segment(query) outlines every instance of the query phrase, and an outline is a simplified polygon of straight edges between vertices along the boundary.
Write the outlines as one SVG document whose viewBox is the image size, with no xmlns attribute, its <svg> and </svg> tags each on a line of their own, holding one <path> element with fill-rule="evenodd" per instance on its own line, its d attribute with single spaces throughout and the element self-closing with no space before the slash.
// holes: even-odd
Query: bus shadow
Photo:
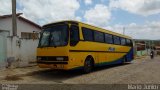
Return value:
<svg viewBox="0 0 160 90">
<path fill-rule="evenodd" d="M 73 70 L 66 71 L 62 70 L 57 70 L 47 69 L 49 70 L 40 71 L 36 73 L 33 75 L 31 76 L 34 78 L 35 78 L 39 80 L 52 81 L 58 83 L 63 83 L 63 81 L 71 78 L 77 77 L 83 75 L 85 75 L 81 69 Z M 129 64 L 131 63 L 126 63 L 124 64 L 120 64 L 112 65 L 104 66 L 96 67 L 93 72 L 97 72 L 103 70 L 112 68 L 117 67 L 124 66 Z"/>
<path fill-rule="evenodd" d="M 107 69 L 119 67 L 131 64 L 132 63 L 125 63 L 123 64 L 115 64 L 111 65 L 101 66 L 95 68 L 94 72 L 105 70 Z"/>
</svg>

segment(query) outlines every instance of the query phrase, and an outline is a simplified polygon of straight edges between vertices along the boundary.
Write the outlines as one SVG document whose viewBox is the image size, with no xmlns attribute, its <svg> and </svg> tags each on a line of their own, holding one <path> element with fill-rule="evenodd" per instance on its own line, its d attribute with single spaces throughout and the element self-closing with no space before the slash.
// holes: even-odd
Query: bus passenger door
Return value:
<svg viewBox="0 0 160 90">
<path fill-rule="evenodd" d="M 71 25 L 70 28 L 70 49 L 75 51 L 78 50 L 79 36 L 79 27 L 76 25 Z M 71 61 L 71 65 L 74 66 L 79 66 L 80 62 L 80 56 L 79 52 L 72 52 L 74 51 L 70 52 L 70 57 L 74 60 Z"/>
</svg>

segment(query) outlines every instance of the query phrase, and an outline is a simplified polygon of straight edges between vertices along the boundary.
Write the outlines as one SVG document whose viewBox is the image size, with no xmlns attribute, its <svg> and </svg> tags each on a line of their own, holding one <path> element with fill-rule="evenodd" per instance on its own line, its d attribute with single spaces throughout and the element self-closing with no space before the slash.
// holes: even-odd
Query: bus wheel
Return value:
<svg viewBox="0 0 160 90">
<path fill-rule="evenodd" d="M 93 63 L 92 58 L 88 58 L 85 60 L 84 67 L 84 73 L 90 73 L 93 69 Z"/>
</svg>

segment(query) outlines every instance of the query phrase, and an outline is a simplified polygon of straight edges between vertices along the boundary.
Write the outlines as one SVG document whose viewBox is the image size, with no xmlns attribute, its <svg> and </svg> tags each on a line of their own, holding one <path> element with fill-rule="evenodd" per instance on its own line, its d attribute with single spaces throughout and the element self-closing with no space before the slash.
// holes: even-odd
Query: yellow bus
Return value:
<svg viewBox="0 0 160 90">
<path fill-rule="evenodd" d="M 62 22 L 57 22 L 44 25 L 42 28 L 43 29 L 41 35 L 39 43 L 37 50 L 37 62 L 39 67 L 42 68 L 60 69 L 64 70 L 68 70 L 72 69 L 81 68 L 87 73 L 91 72 L 95 66 L 106 65 L 123 63 L 132 61 L 134 57 L 133 52 L 133 47 L 132 38 L 121 34 L 116 33 L 111 31 L 96 27 L 91 25 L 76 21 L 60 21 Z"/>
</svg>

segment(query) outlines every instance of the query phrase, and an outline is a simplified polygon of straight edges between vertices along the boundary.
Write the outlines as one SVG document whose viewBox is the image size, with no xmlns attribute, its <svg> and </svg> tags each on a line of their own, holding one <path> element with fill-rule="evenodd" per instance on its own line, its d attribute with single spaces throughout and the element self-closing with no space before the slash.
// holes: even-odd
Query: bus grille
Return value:
<svg viewBox="0 0 160 90">
<path fill-rule="evenodd" d="M 37 63 L 50 64 L 68 64 L 68 56 L 38 56 L 37 59 Z"/>
</svg>

